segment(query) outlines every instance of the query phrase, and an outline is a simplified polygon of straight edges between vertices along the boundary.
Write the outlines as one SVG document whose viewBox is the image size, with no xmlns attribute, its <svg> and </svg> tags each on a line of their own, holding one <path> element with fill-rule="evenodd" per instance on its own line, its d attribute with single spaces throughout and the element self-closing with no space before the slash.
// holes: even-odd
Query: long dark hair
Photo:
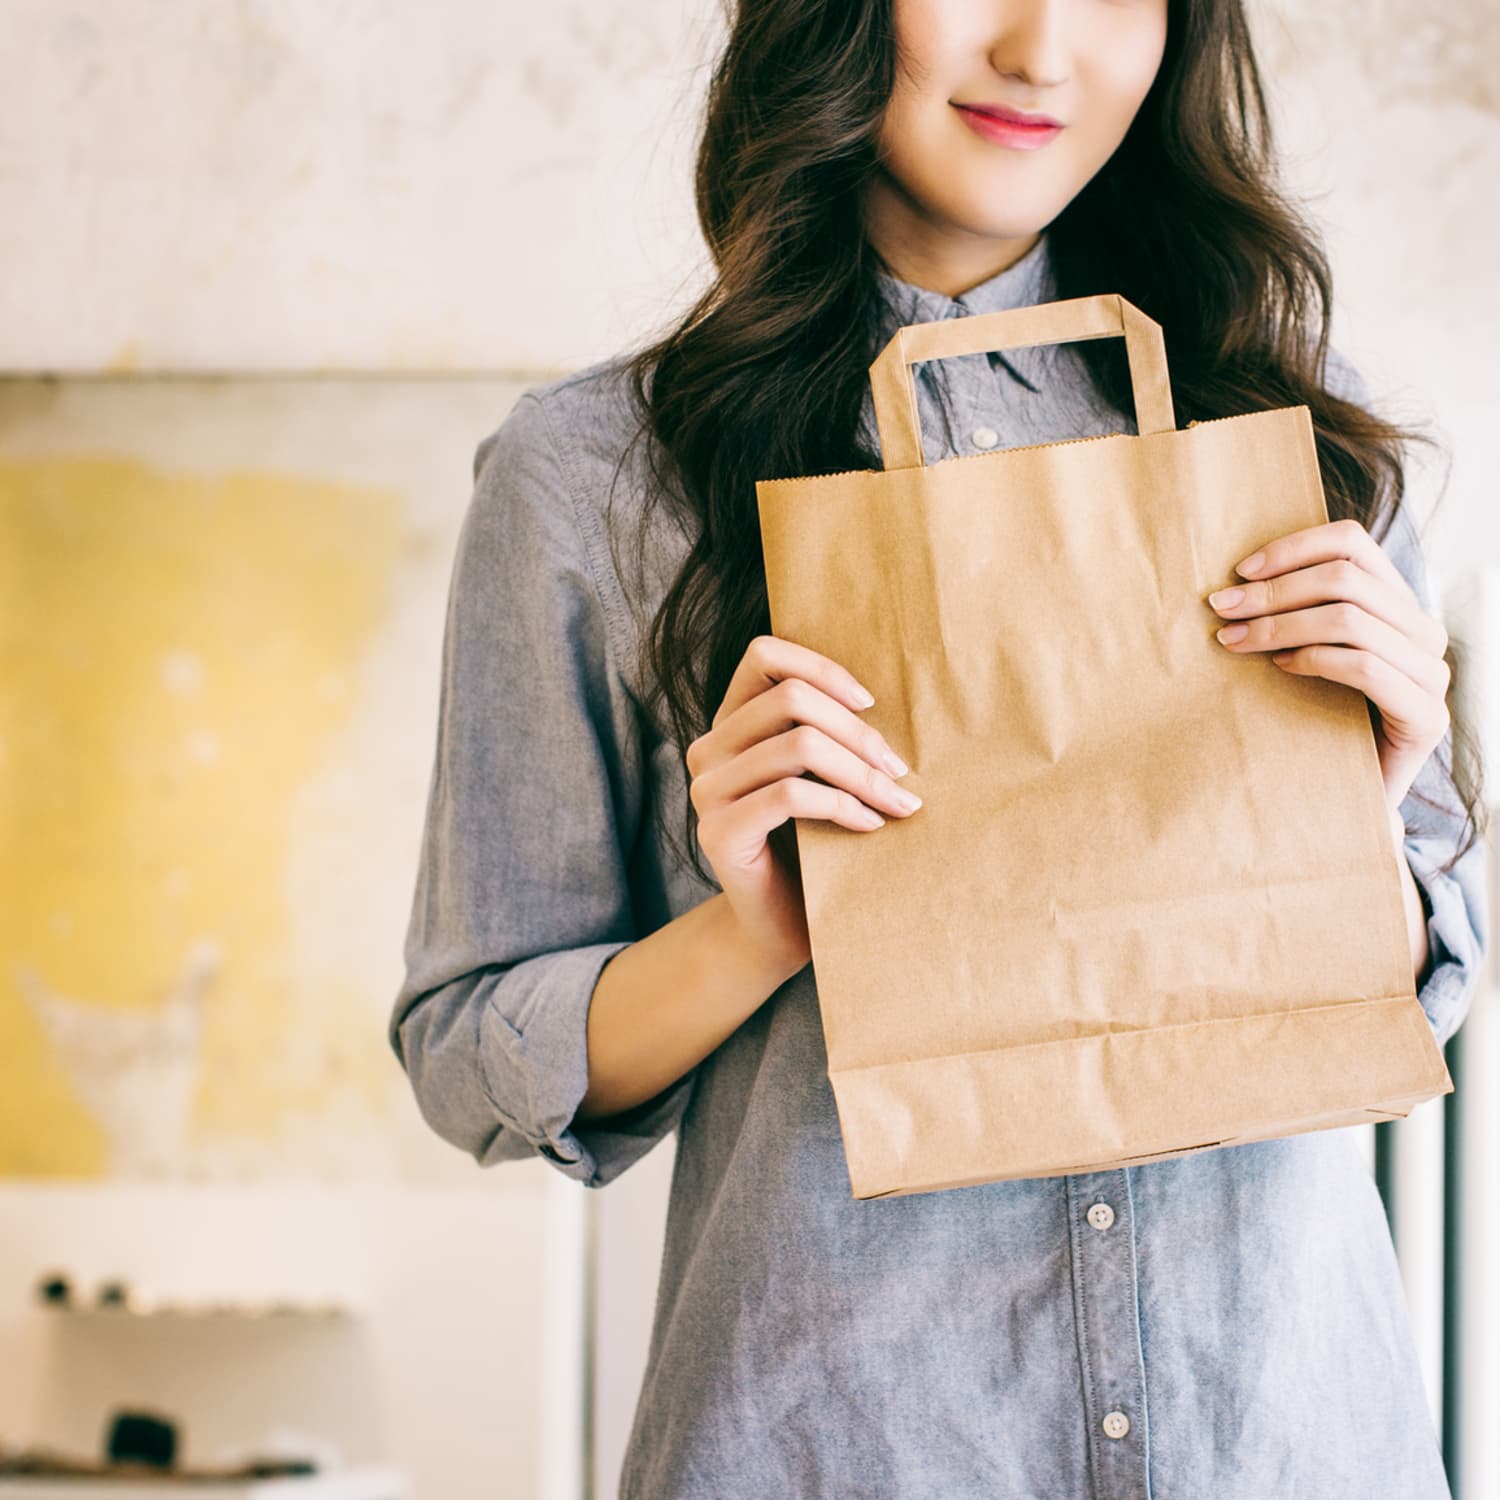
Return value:
<svg viewBox="0 0 1500 1500">
<path fill-rule="evenodd" d="M 882 327 L 877 271 L 889 269 L 864 232 L 864 190 L 878 168 L 878 129 L 899 68 L 890 0 L 853 5 L 823 0 L 728 0 L 729 37 L 712 70 L 694 177 L 698 219 L 717 273 L 711 285 L 667 334 L 633 352 L 623 367 L 641 422 L 629 447 L 649 439 L 649 495 L 637 542 L 641 557 L 654 504 L 666 503 L 691 522 L 692 545 L 641 640 L 640 680 L 681 751 L 708 727 L 750 639 L 770 629 L 754 480 L 882 467 L 860 438 L 859 419 Z M 1404 499 L 1403 444 L 1434 442 L 1425 432 L 1393 424 L 1324 388 L 1333 278 L 1317 233 L 1278 192 L 1268 109 L 1240 0 L 1169 0 L 1165 52 L 1157 75 L 1119 148 L 1047 228 L 1058 298 L 1119 292 L 1163 325 L 1178 423 L 1302 404 L 1310 408 L 1330 518 L 1355 517 L 1380 540 Z M 1484 831 L 1480 757 L 1472 732 L 1453 713 L 1444 768 L 1461 802 L 1469 835 L 1444 870 Z M 1110 338 L 1073 344 L 1102 395 L 1121 411 L 1133 410 L 1122 344 Z M 688 803 L 684 844 L 663 831 L 708 883 Z M 1457 683 L 1467 651 L 1451 638 L 1445 657 Z"/>
</svg>

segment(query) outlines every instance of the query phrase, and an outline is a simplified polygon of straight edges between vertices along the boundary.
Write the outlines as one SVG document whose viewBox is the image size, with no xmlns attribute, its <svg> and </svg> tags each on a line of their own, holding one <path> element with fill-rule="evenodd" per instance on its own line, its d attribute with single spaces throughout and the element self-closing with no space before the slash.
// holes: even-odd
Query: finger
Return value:
<svg viewBox="0 0 1500 1500">
<path fill-rule="evenodd" d="M 1241 597 L 1232 603 L 1214 602 L 1215 595 L 1207 596 L 1211 609 L 1226 619 L 1245 620 L 1250 617 L 1291 610 L 1319 603 L 1343 600 L 1359 606 L 1415 641 L 1418 647 L 1440 658 L 1448 645 L 1447 631 L 1424 608 L 1408 586 L 1398 590 L 1390 586 L 1388 579 L 1372 574 L 1351 559 L 1339 558 L 1259 581 L 1234 584 Z M 1217 596 L 1231 591 L 1215 590 Z"/>
<path fill-rule="evenodd" d="M 699 837 L 704 846 L 726 851 L 726 857 L 733 860 L 737 850 L 744 850 L 746 859 L 755 858 L 773 830 L 794 818 L 821 819 L 861 832 L 884 826 L 886 820 L 847 791 L 800 777 L 788 777 L 756 790 L 745 797 L 713 809 L 699 820 Z"/>
<path fill-rule="evenodd" d="M 1362 609 L 1359 605 L 1341 601 L 1236 621 L 1248 633 L 1233 642 L 1219 638 L 1225 649 L 1235 653 L 1275 651 L 1321 643 L 1342 644 L 1368 651 L 1399 671 L 1426 692 L 1441 697 L 1447 693 L 1448 669 L 1443 659 L 1421 649 L 1408 636 Z"/>
<path fill-rule="evenodd" d="M 865 759 L 870 765 L 894 775 L 906 774 L 903 765 L 881 732 L 813 683 L 797 677 L 785 679 L 749 700 L 711 730 L 704 763 L 709 768 L 742 753 L 752 745 L 801 724 L 810 725 Z"/>
<path fill-rule="evenodd" d="M 700 812 L 740 798 L 784 778 L 810 773 L 870 804 L 898 816 L 907 816 L 921 801 L 896 784 L 894 779 L 814 726 L 802 724 L 751 745 L 744 752 L 716 766 L 695 779 L 693 793 Z"/>
<path fill-rule="evenodd" d="M 1432 732 L 1436 725 L 1446 722 L 1446 706 L 1405 675 L 1378 656 L 1364 650 L 1325 644 L 1315 644 L 1293 649 L 1291 654 L 1273 662 L 1293 674 L 1318 676 L 1357 688 L 1377 706 L 1384 720 L 1414 740 Z"/>
<path fill-rule="evenodd" d="M 1384 579 L 1399 589 L 1410 592 L 1410 586 L 1396 566 L 1362 524 L 1352 518 L 1345 518 L 1285 534 L 1268 541 L 1258 550 L 1260 561 L 1257 567 L 1247 570 L 1248 557 L 1235 567 L 1242 578 L 1263 579 L 1304 566 L 1346 558 L 1373 576 Z"/>
<path fill-rule="evenodd" d="M 805 646 L 774 635 L 760 635 L 753 639 L 736 668 L 714 719 L 714 725 L 752 698 L 777 682 L 792 677 L 802 677 L 856 711 L 872 706 L 866 701 L 867 691 L 850 672 L 832 659 Z"/>
</svg>

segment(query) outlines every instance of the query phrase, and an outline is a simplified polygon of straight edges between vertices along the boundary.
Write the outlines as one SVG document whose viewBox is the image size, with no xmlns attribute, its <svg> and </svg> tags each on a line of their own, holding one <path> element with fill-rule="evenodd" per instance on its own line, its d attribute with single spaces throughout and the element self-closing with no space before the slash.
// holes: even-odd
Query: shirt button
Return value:
<svg viewBox="0 0 1500 1500">
<path fill-rule="evenodd" d="M 1118 1410 L 1113 1410 L 1105 1415 L 1102 1420 L 1102 1426 L 1106 1435 L 1114 1439 L 1123 1438 L 1128 1432 L 1130 1428 L 1129 1420 L 1125 1414 Z"/>
<path fill-rule="evenodd" d="M 1110 1228 L 1114 1221 L 1114 1212 L 1108 1203 L 1094 1203 L 1087 1211 L 1087 1218 L 1091 1225 L 1101 1231 Z"/>
<path fill-rule="evenodd" d="M 970 438 L 976 447 L 983 450 L 993 449 L 999 442 L 999 434 L 992 427 L 981 427 L 974 430 Z"/>
</svg>

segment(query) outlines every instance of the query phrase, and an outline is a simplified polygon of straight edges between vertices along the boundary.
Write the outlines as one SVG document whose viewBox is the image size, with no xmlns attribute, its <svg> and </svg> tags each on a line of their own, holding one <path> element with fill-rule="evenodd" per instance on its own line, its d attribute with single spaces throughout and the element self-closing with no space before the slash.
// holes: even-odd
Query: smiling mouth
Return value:
<svg viewBox="0 0 1500 1500">
<path fill-rule="evenodd" d="M 1055 123 L 1027 123 L 1001 117 L 992 112 L 970 106 L 956 105 L 956 110 L 969 130 L 992 146 L 1010 152 L 1031 152 L 1044 148 L 1058 137 L 1064 127 Z"/>
<path fill-rule="evenodd" d="M 1009 125 L 1034 129 L 1061 129 L 1063 123 L 1040 113 L 1033 114 L 1011 109 L 1005 106 L 984 104 L 955 103 L 955 108 Z"/>
</svg>

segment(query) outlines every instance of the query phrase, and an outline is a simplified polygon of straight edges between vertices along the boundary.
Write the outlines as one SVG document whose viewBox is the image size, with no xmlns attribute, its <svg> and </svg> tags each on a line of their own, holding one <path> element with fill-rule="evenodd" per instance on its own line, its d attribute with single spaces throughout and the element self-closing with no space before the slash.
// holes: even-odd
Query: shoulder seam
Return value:
<svg viewBox="0 0 1500 1500">
<path fill-rule="evenodd" d="M 595 518 L 589 515 L 578 500 L 578 479 L 565 448 L 559 443 L 547 406 L 532 390 L 523 391 L 519 401 L 531 401 L 537 408 L 546 431 L 549 448 L 562 476 L 575 529 L 582 544 L 594 590 L 605 619 L 611 652 L 616 661 L 616 670 L 628 692 L 628 679 L 623 677 L 622 666 L 631 658 L 621 654 L 622 643 L 629 640 L 621 613 L 623 602 L 616 602 L 614 591 L 607 589 L 601 576 L 597 550 L 604 540 Z"/>
</svg>

